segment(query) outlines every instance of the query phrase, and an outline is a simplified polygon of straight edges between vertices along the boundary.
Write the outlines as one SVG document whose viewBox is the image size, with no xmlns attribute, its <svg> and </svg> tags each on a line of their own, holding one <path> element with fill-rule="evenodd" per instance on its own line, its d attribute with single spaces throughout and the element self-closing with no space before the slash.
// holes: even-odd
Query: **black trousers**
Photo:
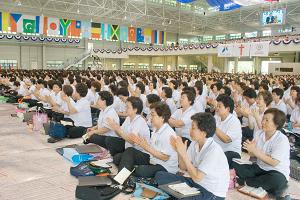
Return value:
<svg viewBox="0 0 300 200">
<path fill-rule="evenodd" d="M 228 164 L 230 169 L 233 169 L 232 165 L 233 161 L 231 161 L 235 158 L 236 158 L 240 159 L 241 157 L 237 152 L 229 151 L 225 152 L 224 151 L 226 158 L 227 156 Z"/>
<path fill-rule="evenodd" d="M 69 138 L 79 138 L 83 136 L 85 134 L 86 134 L 87 129 L 86 127 L 78 126 L 79 127 L 73 126 L 66 126 L 67 130 L 66 136 Z M 62 119 L 65 121 L 72 122 L 74 124 L 74 120 L 67 118 Z"/>
<path fill-rule="evenodd" d="M 241 183 L 245 183 L 249 186 L 259 188 L 257 187 L 261 187 L 268 192 L 274 195 L 276 196 L 274 197 L 279 197 L 283 191 L 287 186 L 287 181 L 285 177 L 282 173 L 279 172 L 274 170 L 268 171 L 262 170 L 257 164 L 249 165 L 241 165 L 234 162 L 232 164 L 234 169 L 236 170 L 236 173 L 239 178 L 238 177 L 238 182 Z"/>
<path fill-rule="evenodd" d="M 109 136 L 101 135 L 94 134 L 89 138 L 87 142 L 89 143 L 93 143 L 98 145 L 110 151 L 110 153 L 113 157 L 116 154 L 121 153 L 125 151 L 125 140 L 121 138 L 117 137 L 113 137 Z"/>
<path fill-rule="evenodd" d="M 159 165 L 154 165 L 150 164 L 150 155 L 140 151 L 132 147 L 128 147 L 123 153 L 118 154 L 113 157 L 113 161 L 118 167 L 119 171 L 123 169 L 124 167 L 131 171 L 135 168 L 135 170 L 133 174 L 138 177 L 151 178 L 153 178 L 158 171 L 167 171 L 163 166 Z"/>
</svg>

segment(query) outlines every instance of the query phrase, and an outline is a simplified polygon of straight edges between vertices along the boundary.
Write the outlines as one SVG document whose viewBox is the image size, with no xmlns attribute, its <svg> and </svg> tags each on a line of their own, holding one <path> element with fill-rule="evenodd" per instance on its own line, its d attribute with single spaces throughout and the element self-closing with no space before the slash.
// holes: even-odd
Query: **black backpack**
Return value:
<svg viewBox="0 0 300 200">
<path fill-rule="evenodd" d="M 76 188 L 75 197 L 81 200 L 107 200 L 111 199 L 119 194 L 122 190 L 117 187 L 109 186 L 77 186 Z"/>
</svg>

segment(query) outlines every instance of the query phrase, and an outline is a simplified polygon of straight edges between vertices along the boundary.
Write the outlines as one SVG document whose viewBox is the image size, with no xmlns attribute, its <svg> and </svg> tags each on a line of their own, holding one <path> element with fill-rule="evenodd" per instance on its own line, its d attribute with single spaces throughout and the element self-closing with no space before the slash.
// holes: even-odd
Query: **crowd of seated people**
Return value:
<svg viewBox="0 0 300 200">
<path fill-rule="evenodd" d="M 173 71 L 168 72 L 150 71 L 102 71 L 20 70 L 1 70 L 0 84 L 5 86 L 17 92 L 17 96 L 24 97 L 32 107 L 39 102 L 50 105 L 49 115 L 53 120 L 64 119 L 72 122 L 72 126 L 67 126 L 67 138 L 77 138 L 87 135 L 86 143 L 94 143 L 110 151 L 113 161 L 120 171 L 124 166 L 131 171 L 135 168 L 134 175 L 138 176 L 155 178 L 158 184 L 164 184 L 176 181 L 182 181 L 191 186 L 198 188 L 201 192 L 199 199 L 225 199 L 228 188 L 231 170 L 235 170 L 238 177 L 238 184 L 259 187 L 276 196 L 286 187 L 289 179 L 290 161 L 290 145 L 288 139 L 281 130 L 285 123 L 290 121 L 294 132 L 300 134 L 300 75 L 284 75 L 280 76 L 266 75 L 214 73 L 183 72 Z M 252 165 L 240 165 L 232 160 L 241 158 L 242 151 L 247 152 L 256 163 Z M 49 138 L 48 142 L 52 143 L 60 141 L 55 138 Z M 184 171 L 189 178 L 178 174 L 179 171 Z M 95 116 L 97 121 L 93 123 Z"/>
</svg>

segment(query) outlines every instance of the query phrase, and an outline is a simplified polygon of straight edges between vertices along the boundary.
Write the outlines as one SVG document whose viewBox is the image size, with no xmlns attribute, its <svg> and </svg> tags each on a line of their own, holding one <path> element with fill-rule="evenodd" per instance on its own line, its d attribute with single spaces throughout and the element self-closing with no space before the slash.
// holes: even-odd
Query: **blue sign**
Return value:
<svg viewBox="0 0 300 200">
<path fill-rule="evenodd" d="M 207 0 L 207 3 L 211 6 L 216 8 L 217 10 L 222 11 L 228 11 L 240 8 L 241 7 L 240 5 L 235 3 L 231 0 Z"/>
<path fill-rule="evenodd" d="M 190 3 L 195 1 L 197 0 L 177 0 L 177 2 L 184 3 Z"/>
</svg>

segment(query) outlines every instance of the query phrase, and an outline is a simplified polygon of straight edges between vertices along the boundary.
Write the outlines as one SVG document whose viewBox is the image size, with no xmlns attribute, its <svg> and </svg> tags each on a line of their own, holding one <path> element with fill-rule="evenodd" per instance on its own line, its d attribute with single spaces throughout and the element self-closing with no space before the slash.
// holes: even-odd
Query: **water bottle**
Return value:
<svg viewBox="0 0 300 200">
<path fill-rule="evenodd" d="M 94 157 L 92 155 L 86 154 L 77 154 L 72 156 L 72 161 L 74 164 L 78 164 L 85 161 L 89 161 L 93 159 Z"/>
<path fill-rule="evenodd" d="M 293 129 L 292 122 L 288 122 L 287 126 L 288 124 L 288 127 L 287 127 L 290 132 L 292 132 Z"/>
</svg>

